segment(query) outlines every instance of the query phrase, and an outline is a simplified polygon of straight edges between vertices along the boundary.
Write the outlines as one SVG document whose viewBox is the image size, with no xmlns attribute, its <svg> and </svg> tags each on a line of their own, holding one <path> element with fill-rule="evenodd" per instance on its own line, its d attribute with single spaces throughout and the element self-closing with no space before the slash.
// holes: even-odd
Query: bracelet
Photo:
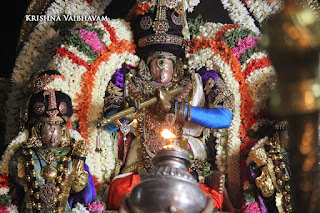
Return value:
<svg viewBox="0 0 320 213">
<path fill-rule="evenodd" d="M 188 107 L 187 120 L 189 123 L 191 120 L 191 104 L 189 104 Z"/>
<path fill-rule="evenodd" d="M 114 124 L 118 127 L 119 127 L 123 124 L 118 120 L 117 120 L 113 122 L 115 123 Z"/>
<path fill-rule="evenodd" d="M 178 103 L 176 100 L 174 107 L 174 115 L 177 116 L 178 116 Z"/>
<path fill-rule="evenodd" d="M 180 106 L 180 119 L 182 122 L 183 124 L 185 121 L 185 111 L 186 103 L 184 102 L 182 102 Z"/>
</svg>

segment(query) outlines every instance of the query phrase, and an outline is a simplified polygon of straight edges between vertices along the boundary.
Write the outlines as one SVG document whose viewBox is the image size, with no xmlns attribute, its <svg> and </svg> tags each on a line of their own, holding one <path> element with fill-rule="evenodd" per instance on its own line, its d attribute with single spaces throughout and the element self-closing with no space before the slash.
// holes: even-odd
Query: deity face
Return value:
<svg viewBox="0 0 320 213">
<path fill-rule="evenodd" d="M 156 82 L 164 84 L 166 84 L 172 81 L 173 75 L 173 61 L 167 58 L 156 58 L 150 62 L 150 68 L 152 77 L 154 78 Z"/>
<path fill-rule="evenodd" d="M 41 136 L 43 144 L 49 147 L 56 148 L 58 147 L 61 141 L 62 133 L 62 129 L 60 125 L 61 124 L 55 124 L 45 123 L 41 129 Z"/>
</svg>

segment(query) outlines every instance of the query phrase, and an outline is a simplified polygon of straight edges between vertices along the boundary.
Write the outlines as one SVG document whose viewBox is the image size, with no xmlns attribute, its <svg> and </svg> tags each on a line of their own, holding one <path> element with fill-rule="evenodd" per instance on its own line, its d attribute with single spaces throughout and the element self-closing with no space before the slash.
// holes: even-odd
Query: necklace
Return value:
<svg viewBox="0 0 320 213">
<path fill-rule="evenodd" d="M 26 193 L 28 193 L 28 196 L 26 196 L 26 207 L 28 211 L 33 212 L 53 212 L 58 209 L 64 212 L 65 206 L 63 200 L 66 193 L 69 193 L 70 187 L 66 185 L 68 178 L 67 170 L 71 159 L 71 153 L 70 149 L 54 150 L 47 150 L 45 149 L 24 147 L 22 154 L 23 153 L 25 160 L 25 180 L 27 188 Z M 41 169 L 40 174 L 44 179 L 45 183 L 41 185 L 40 184 L 39 178 L 35 170 L 37 162 L 33 159 L 34 157 L 38 158 Z M 46 162 L 46 166 L 42 167 L 40 157 Z M 57 166 L 51 165 L 57 162 Z"/>
</svg>

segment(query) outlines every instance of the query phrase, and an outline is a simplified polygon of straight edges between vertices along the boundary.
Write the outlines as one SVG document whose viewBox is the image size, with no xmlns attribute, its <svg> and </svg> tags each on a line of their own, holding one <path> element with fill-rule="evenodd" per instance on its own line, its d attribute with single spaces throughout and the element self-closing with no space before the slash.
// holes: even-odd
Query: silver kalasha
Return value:
<svg viewBox="0 0 320 213">
<path fill-rule="evenodd" d="M 128 202 L 131 212 L 138 213 L 169 212 L 170 205 L 182 210 L 186 213 L 197 213 L 202 211 L 205 207 L 207 202 L 207 198 L 203 191 L 200 188 L 198 183 L 190 173 L 185 170 L 190 167 L 190 159 L 188 153 L 184 150 L 175 146 L 165 146 L 155 155 L 153 162 L 155 169 L 145 176 L 141 182 L 141 183 L 134 187 L 129 197 Z"/>
</svg>

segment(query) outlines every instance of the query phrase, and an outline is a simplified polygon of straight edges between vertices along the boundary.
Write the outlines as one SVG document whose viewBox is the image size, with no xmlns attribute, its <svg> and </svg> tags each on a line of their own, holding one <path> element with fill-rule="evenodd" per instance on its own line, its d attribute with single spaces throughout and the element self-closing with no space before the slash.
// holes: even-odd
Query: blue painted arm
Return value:
<svg viewBox="0 0 320 213">
<path fill-rule="evenodd" d="M 196 107 L 192 106 L 191 109 L 191 122 L 202 126 L 208 128 L 216 128 L 214 129 L 228 128 L 230 125 L 232 120 L 233 114 L 229 110 L 222 108 L 215 108 L 207 109 L 199 107 Z M 187 119 L 188 109 L 188 107 L 186 107 L 185 112 L 186 119 Z"/>
</svg>

